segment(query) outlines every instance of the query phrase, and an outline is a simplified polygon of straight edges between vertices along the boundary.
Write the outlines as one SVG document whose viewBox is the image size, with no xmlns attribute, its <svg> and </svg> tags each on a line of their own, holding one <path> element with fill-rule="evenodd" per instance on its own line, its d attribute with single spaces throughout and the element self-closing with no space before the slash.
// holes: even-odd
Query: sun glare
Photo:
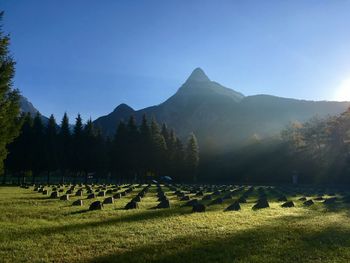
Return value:
<svg viewBox="0 0 350 263">
<path fill-rule="evenodd" d="M 336 90 L 335 94 L 334 95 L 334 100 L 339 101 L 350 101 L 350 78 L 348 79 L 343 80 L 339 86 Z"/>
</svg>

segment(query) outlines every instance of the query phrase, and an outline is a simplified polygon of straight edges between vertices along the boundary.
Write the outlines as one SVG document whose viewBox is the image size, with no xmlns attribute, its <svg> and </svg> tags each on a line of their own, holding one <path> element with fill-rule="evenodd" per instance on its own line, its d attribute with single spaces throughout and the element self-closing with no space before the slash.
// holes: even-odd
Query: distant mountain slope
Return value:
<svg viewBox="0 0 350 263">
<path fill-rule="evenodd" d="M 21 95 L 20 98 L 20 111 L 23 113 L 30 113 L 32 117 L 36 117 L 35 116 L 38 112 L 40 113 L 27 98 Z M 46 116 L 41 115 L 44 123 L 47 123 L 48 119 Z"/>
<path fill-rule="evenodd" d="M 119 106 L 115 108 L 113 112 L 111 112 L 108 116 L 97 118 L 94 122 L 95 125 L 103 130 L 103 132 L 109 136 L 113 136 L 114 133 L 119 122 L 123 120 L 127 121 L 129 117 L 135 113 L 135 112 L 132 108 L 125 104 L 120 104 Z"/>
<path fill-rule="evenodd" d="M 139 121 L 144 113 L 149 117 L 155 117 L 158 122 L 165 122 L 182 137 L 186 137 L 192 131 L 196 133 L 202 151 L 221 150 L 231 147 L 245 144 L 252 136 L 256 134 L 262 138 L 276 135 L 291 121 L 304 121 L 316 115 L 322 117 L 343 112 L 350 106 L 350 102 L 309 101 L 283 98 L 267 95 L 246 96 L 234 90 L 224 87 L 216 82 L 210 80 L 201 69 L 197 67 L 175 94 L 161 104 L 136 111 L 124 104 L 120 105 L 111 113 L 96 120 L 95 124 L 101 127 L 102 131 L 109 136 L 115 133 L 117 125 L 120 120 L 126 120 L 130 115 L 134 115 Z"/>
</svg>

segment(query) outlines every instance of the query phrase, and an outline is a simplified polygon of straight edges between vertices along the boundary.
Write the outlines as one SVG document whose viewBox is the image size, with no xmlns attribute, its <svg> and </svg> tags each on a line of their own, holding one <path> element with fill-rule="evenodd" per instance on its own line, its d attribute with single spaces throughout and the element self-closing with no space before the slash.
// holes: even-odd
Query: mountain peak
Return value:
<svg viewBox="0 0 350 263">
<path fill-rule="evenodd" d="M 210 81 L 210 80 L 205 73 L 201 68 L 197 67 L 198 68 L 194 69 L 190 76 L 188 77 L 187 82 L 189 81 L 193 81 L 202 82 Z"/>
<path fill-rule="evenodd" d="M 119 105 L 115 108 L 114 112 L 118 111 L 123 112 L 129 112 L 134 111 L 130 106 L 124 103 L 123 103 Z"/>
</svg>

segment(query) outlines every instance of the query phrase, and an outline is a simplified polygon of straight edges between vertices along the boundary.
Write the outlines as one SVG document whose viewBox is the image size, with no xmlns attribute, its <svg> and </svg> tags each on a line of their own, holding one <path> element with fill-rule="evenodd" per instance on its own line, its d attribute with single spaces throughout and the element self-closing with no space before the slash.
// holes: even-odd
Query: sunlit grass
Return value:
<svg viewBox="0 0 350 263">
<path fill-rule="evenodd" d="M 301 201 L 296 201 L 300 196 L 293 197 L 296 208 L 280 208 L 281 202 L 270 202 L 270 208 L 255 211 L 251 209 L 256 199 L 254 193 L 238 212 L 222 212 L 234 200 L 226 200 L 224 204 L 209 206 L 206 213 L 191 213 L 191 207 L 179 207 L 183 202 L 178 201 L 175 195 L 168 193 L 172 208 L 159 210 L 151 209 L 158 203 L 155 194 L 155 186 L 143 199 L 138 210 L 123 210 L 124 205 L 142 188 L 135 189 L 132 194 L 115 201 L 114 205 L 106 205 L 102 211 L 97 211 L 80 213 L 79 211 L 86 210 L 92 201 L 84 200 L 84 207 L 72 207 L 70 201 L 51 200 L 39 193 L 15 187 L 0 187 L 0 262 L 157 262 L 348 262 L 350 258 L 350 224 L 348 207 L 344 206 L 334 209 L 328 209 L 320 202 L 309 208 L 303 207 Z"/>
</svg>

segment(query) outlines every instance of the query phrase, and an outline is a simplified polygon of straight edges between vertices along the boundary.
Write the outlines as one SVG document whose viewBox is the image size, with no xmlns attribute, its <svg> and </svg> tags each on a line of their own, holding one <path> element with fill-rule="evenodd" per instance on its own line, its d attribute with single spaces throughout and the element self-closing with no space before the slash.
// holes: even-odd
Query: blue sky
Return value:
<svg viewBox="0 0 350 263">
<path fill-rule="evenodd" d="M 72 120 L 79 111 L 85 119 L 94 118 L 109 113 L 119 104 L 124 102 L 137 109 L 160 103 L 173 94 L 195 67 L 201 67 L 211 79 L 247 95 L 266 94 L 312 100 L 350 100 L 350 1 L 324 0 L 292 1 L 224 1 L 186 0 L 160 1 L 66 0 L 0 0 L 0 9 L 5 10 L 4 30 L 12 35 L 11 51 L 17 62 L 15 84 L 30 101 L 46 116 L 53 112 L 59 120 L 66 110 Z"/>
</svg>

